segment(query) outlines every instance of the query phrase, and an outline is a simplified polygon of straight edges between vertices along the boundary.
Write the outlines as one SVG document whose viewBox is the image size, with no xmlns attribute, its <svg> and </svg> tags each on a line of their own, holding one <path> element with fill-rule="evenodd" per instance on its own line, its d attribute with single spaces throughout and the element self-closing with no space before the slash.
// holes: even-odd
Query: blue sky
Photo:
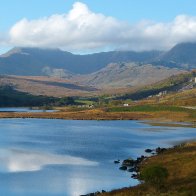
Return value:
<svg viewBox="0 0 196 196">
<path fill-rule="evenodd" d="M 177 16 L 181 15 L 185 15 L 191 17 L 195 17 L 196 4 L 195 0 L 82 0 L 78 2 L 80 2 L 86 5 L 90 11 L 97 14 L 100 13 L 106 17 L 110 16 L 120 21 L 129 23 L 130 26 L 138 23 L 143 20 L 153 21 L 156 23 L 161 23 L 168 24 L 172 22 Z M 78 1 L 69 0 L 0 0 L 0 35 L 2 35 L 1 42 L 5 35 L 9 35 L 10 29 L 16 24 L 24 18 L 28 19 L 28 21 L 37 20 L 44 17 L 49 17 L 55 14 L 61 15 L 62 14 L 67 14 L 72 8 L 73 4 Z M 96 41 L 94 39 L 93 43 L 89 43 L 90 47 L 84 48 L 84 50 L 88 50 L 102 48 L 106 50 L 109 48 L 113 49 L 118 45 L 120 49 L 122 44 L 114 43 L 112 47 L 108 42 L 105 46 L 100 44 L 100 43 L 95 46 L 92 44 Z M 19 41 L 15 40 L 9 44 L 5 43 L 1 44 L 0 51 L 4 51 L 8 48 L 13 47 L 16 42 L 16 45 L 20 45 Z M 72 51 L 83 51 L 83 46 L 77 47 L 69 49 Z M 21 42 L 21 46 L 27 45 L 27 47 L 30 42 L 27 43 Z M 58 48 L 58 43 L 54 46 Z M 133 44 L 133 48 L 136 44 Z M 122 48 L 126 48 L 124 45 Z M 64 46 L 59 46 L 62 48 Z M 27 39 L 29 38 L 27 35 Z"/>
<path fill-rule="evenodd" d="M 84 0 L 82 1 L 89 6 L 91 10 L 102 13 L 106 15 L 115 17 L 119 19 L 128 21 L 132 22 L 136 22 L 142 19 L 148 19 L 158 21 L 168 21 L 174 18 L 175 16 L 180 14 L 195 15 L 196 5 L 195 0 Z M 59 13 L 59 14 L 68 12 L 76 1 L 72 0 L 1 0 L 0 13 L 0 29 L 5 30 L 22 18 L 35 19 L 46 16 L 49 16 L 53 14 Z"/>
</svg>

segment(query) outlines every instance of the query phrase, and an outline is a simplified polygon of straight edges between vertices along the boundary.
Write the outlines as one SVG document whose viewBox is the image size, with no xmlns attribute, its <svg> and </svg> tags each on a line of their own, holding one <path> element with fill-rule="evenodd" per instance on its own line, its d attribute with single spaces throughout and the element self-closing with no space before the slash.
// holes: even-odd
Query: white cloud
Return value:
<svg viewBox="0 0 196 196">
<path fill-rule="evenodd" d="M 61 15 L 54 15 L 36 20 L 31 20 L 23 19 L 15 24 L 10 30 L 10 44 L 17 46 L 46 47 L 59 47 L 71 51 L 80 51 L 110 49 L 142 50 L 160 49 L 161 50 L 168 49 L 180 42 L 192 41 L 196 41 L 196 17 L 181 15 L 177 16 L 174 20 L 168 23 L 157 23 L 150 21 L 142 21 L 136 24 L 132 25 L 123 21 L 120 21 L 112 17 L 105 16 L 102 14 L 92 12 L 85 4 L 78 2 L 73 5 L 73 7 L 69 13 Z"/>
</svg>

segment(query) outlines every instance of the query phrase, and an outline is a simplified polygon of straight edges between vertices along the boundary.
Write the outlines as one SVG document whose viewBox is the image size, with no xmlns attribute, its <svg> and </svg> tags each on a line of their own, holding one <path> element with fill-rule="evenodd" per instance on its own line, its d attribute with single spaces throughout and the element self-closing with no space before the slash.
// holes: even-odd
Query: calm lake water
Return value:
<svg viewBox="0 0 196 196">
<path fill-rule="evenodd" d="M 56 110 L 49 110 L 35 109 L 27 108 L 23 107 L 25 108 L 0 108 L 0 112 L 53 112 Z"/>
<path fill-rule="evenodd" d="M 76 196 L 86 193 L 117 188 L 136 185 L 139 182 L 130 178 L 131 173 L 118 170 L 119 165 L 116 165 L 112 162 L 117 159 L 125 159 L 129 157 L 136 158 L 144 153 L 145 148 L 154 148 L 158 146 L 164 147 L 168 147 L 180 141 L 188 140 L 196 138 L 196 129 L 192 128 L 157 126 L 153 126 L 137 121 L 81 121 L 59 120 L 27 119 L 0 119 L 0 195 L 53 195 Z"/>
</svg>

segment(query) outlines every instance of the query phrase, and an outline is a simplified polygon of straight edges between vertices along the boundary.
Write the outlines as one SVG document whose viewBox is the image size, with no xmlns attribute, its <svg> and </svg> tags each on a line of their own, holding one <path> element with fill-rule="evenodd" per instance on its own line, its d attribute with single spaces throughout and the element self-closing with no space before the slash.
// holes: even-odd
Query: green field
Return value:
<svg viewBox="0 0 196 196">
<path fill-rule="evenodd" d="M 194 110 L 186 108 L 174 106 L 157 105 L 140 105 L 136 106 L 122 107 L 113 107 L 108 109 L 108 112 L 158 112 L 163 111 L 180 112 L 191 112 L 189 113 L 193 112 L 194 114 Z"/>
</svg>

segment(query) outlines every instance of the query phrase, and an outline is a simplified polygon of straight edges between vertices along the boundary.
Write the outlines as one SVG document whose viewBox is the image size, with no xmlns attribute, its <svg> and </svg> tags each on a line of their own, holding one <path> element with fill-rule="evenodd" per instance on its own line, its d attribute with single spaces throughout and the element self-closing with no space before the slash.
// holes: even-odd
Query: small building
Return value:
<svg viewBox="0 0 196 196">
<path fill-rule="evenodd" d="M 196 83 L 196 77 L 194 77 L 190 79 L 191 84 L 192 83 Z"/>
<path fill-rule="evenodd" d="M 94 105 L 89 105 L 89 108 L 94 108 Z"/>
<path fill-rule="evenodd" d="M 123 105 L 124 107 L 128 107 L 130 105 L 128 103 L 124 103 Z"/>
<path fill-rule="evenodd" d="M 161 92 L 160 92 L 155 96 L 160 97 L 167 94 L 167 91 L 163 91 Z"/>
<path fill-rule="evenodd" d="M 94 105 L 79 105 L 78 108 L 94 108 Z"/>
</svg>

